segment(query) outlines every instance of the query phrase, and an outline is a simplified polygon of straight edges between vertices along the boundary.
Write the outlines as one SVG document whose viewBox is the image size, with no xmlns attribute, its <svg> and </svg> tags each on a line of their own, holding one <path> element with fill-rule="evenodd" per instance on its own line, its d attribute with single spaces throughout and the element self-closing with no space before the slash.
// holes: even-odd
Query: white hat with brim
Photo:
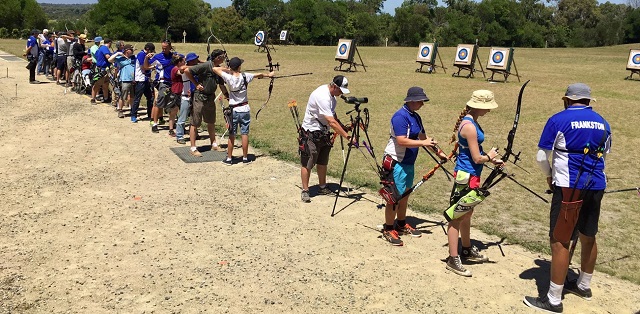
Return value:
<svg viewBox="0 0 640 314">
<path fill-rule="evenodd" d="M 486 90 L 477 90 L 473 92 L 470 100 L 466 103 L 469 107 L 477 109 L 494 109 L 498 107 L 498 105 L 495 101 L 493 92 Z"/>
</svg>

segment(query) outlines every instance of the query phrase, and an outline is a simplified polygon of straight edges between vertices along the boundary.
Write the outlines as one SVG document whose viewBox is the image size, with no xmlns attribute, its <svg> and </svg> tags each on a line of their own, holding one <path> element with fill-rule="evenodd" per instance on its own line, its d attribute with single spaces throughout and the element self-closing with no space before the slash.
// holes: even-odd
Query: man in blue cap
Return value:
<svg viewBox="0 0 640 314">
<path fill-rule="evenodd" d="M 195 84 L 191 83 L 184 71 L 186 67 L 193 66 L 200 63 L 199 56 L 194 52 L 189 52 L 185 58 L 186 65 L 182 71 L 182 80 L 184 84 L 182 94 L 180 108 L 176 128 L 176 137 L 177 143 L 181 144 L 185 144 L 186 142 L 184 138 L 185 126 L 186 121 L 189 114 L 189 110 L 191 103 L 191 96 L 195 88 Z"/>
</svg>

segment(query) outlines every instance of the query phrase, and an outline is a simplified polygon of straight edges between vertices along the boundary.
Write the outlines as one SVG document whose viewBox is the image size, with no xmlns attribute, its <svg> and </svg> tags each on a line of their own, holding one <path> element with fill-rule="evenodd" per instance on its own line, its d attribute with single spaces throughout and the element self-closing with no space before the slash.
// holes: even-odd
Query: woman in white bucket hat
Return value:
<svg viewBox="0 0 640 314">
<path fill-rule="evenodd" d="M 466 107 L 462 112 L 453 130 L 452 142 L 458 141 L 458 155 L 454 171 L 455 181 L 450 198 L 450 205 L 454 205 L 470 191 L 480 186 L 480 177 L 484 162 L 490 162 L 497 165 L 504 163 L 495 157 L 499 156 L 495 147 L 485 153 L 481 145 L 484 140 L 484 132 L 476 120 L 498 106 L 494 99 L 494 93 L 488 90 L 477 90 L 472 93 L 471 99 L 466 103 Z M 470 277 L 472 273 L 463 266 L 461 260 L 476 262 L 486 262 L 489 258 L 480 253 L 476 247 L 471 245 L 470 232 L 470 226 L 473 208 L 464 215 L 450 220 L 448 227 L 448 237 L 449 255 L 446 268 L 459 275 Z M 462 237 L 462 255 L 458 253 L 458 236 Z"/>
</svg>

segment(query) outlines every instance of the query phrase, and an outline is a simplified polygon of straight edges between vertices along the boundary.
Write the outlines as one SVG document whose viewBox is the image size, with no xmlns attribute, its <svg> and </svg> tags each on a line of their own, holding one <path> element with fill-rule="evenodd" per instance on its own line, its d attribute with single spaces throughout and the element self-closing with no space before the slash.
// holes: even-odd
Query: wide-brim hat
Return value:
<svg viewBox="0 0 640 314">
<path fill-rule="evenodd" d="M 406 98 L 405 97 L 404 102 L 414 102 L 425 101 L 429 101 L 429 98 L 421 87 L 414 86 L 414 87 L 409 88 Z"/>
<path fill-rule="evenodd" d="M 493 92 L 488 90 L 477 90 L 472 93 L 471 99 L 466 103 L 469 107 L 477 109 L 494 109 L 498 107 L 498 105 L 495 101 Z"/>
<path fill-rule="evenodd" d="M 591 90 L 589 86 L 583 83 L 575 83 L 570 85 L 569 85 L 566 91 L 565 96 L 562 97 L 563 100 L 569 100 L 567 99 L 574 100 L 587 99 L 591 100 L 596 101 L 596 99 L 591 97 Z"/>
<path fill-rule="evenodd" d="M 88 37 L 84 34 L 80 34 L 79 37 L 79 39 L 86 40 L 87 38 Z"/>
</svg>

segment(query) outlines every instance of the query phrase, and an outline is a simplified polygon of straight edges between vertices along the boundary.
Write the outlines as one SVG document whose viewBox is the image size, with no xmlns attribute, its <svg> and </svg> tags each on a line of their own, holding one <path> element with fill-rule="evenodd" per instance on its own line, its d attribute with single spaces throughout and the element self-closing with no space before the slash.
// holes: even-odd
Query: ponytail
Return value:
<svg viewBox="0 0 640 314">
<path fill-rule="evenodd" d="M 449 144 L 453 143 L 457 141 L 457 135 L 460 124 L 464 117 L 468 114 L 471 109 L 469 106 L 466 106 L 464 110 L 461 112 L 453 130 L 453 134 L 449 143 Z"/>
</svg>

